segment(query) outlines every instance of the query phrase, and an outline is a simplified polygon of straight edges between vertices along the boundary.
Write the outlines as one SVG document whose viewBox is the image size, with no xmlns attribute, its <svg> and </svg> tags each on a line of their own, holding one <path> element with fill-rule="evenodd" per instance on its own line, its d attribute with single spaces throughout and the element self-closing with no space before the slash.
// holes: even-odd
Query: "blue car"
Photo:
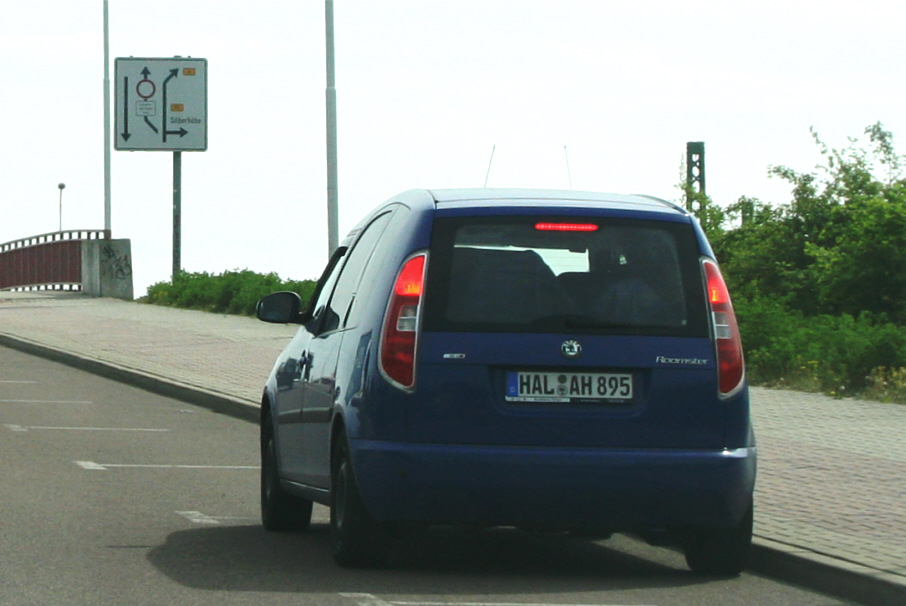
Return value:
<svg viewBox="0 0 906 606">
<path fill-rule="evenodd" d="M 685 209 L 653 197 L 542 190 L 412 190 L 391 198 L 360 222 L 334 252 L 307 307 L 294 292 L 273 293 L 259 301 L 258 316 L 263 321 L 300 324 L 300 329 L 276 362 L 261 399 L 261 507 L 264 527 L 274 531 L 306 529 L 314 502 L 330 506 L 332 552 L 339 565 L 356 566 L 380 562 L 396 529 L 406 525 L 461 524 L 559 530 L 604 537 L 620 531 L 683 547 L 690 569 L 704 574 L 738 575 L 751 542 L 756 455 L 740 337 L 728 292 L 712 251 L 697 221 Z"/>
</svg>

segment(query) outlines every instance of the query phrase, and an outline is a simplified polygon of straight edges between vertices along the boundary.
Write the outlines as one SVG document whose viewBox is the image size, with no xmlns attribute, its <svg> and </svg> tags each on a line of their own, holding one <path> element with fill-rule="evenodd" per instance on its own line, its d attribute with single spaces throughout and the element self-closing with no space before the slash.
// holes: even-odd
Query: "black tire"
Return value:
<svg viewBox="0 0 906 606">
<path fill-rule="evenodd" d="M 272 421 L 268 416 L 263 423 L 261 434 L 261 461 L 260 494 L 262 525 L 269 531 L 281 532 L 286 531 L 304 531 L 309 527 L 312 515 L 312 501 L 288 494 L 280 484 L 277 461 L 277 456 Z"/>
<path fill-rule="evenodd" d="M 385 562 L 387 551 L 386 547 L 387 539 L 384 530 L 372 517 L 365 508 L 360 496 L 350 460 L 348 448 L 344 436 L 340 436 L 332 465 L 331 500 L 330 517 L 332 554 L 336 562 L 342 567 L 361 567 L 381 565 Z"/>
<path fill-rule="evenodd" d="M 684 545 L 685 558 L 690 569 L 697 574 L 720 576 L 738 576 L 744 569 L 752 539 L 753 523 L 753 509 L 751 505 L 742 519 L 735 527 L 724 529 L 709 529 L 691 533 Z"/>
</svg>

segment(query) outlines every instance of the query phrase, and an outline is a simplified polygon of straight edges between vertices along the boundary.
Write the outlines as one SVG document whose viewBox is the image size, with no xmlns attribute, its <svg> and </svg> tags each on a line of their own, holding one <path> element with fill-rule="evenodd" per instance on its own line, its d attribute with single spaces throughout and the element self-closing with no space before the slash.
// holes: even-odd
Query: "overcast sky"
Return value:
<svg viewBox="0 0 906 606">
<path fill-rule="evenodd" d="M 705 141 L 707 192 L 725 206 L 746 195 L 777 204 L 789 201 L 789 186 L 767 175 L 772 164 L 809 172 L 821 159 L 808 131 L 812 126 L 831 147 L 842 147 L 877 120 L 897 137 L 906 137 L 906 45 L 901 34 L 906 8 L 899 2 L 568 0 L 335 0 L 336 75 L 338 103 L 340 236 L 372 208 L 399 191 L 417 187 L 482 187 L 495 145 L 488 186 L 570 188 L 601 191 L 652 194 L 676 201 L 686 141 Z M 316 278 L 327 257 L 326 212 L 324 2 L 320 0 L 109 0 L 111 81 L 115 57 L 196 57 L 208 60 L 208 150 L 182 153 L 182 262 L 185 270 L 214 272 L 245 268 L 295 279 Z M 59 183 L 63 181 L 63 229 L 104 228 L 103 115 L 103 0 L 31 0 L 4 4 L 0 27 L 0 132 L 4 133 L 0 166 L 0 243 L 58 230 Z M 112 152 L 112 235 L 132 240 L 135 296 L 144 295 L 149 284 L 170 278 L 172 251 L 172 152 Z"/>
</svg>

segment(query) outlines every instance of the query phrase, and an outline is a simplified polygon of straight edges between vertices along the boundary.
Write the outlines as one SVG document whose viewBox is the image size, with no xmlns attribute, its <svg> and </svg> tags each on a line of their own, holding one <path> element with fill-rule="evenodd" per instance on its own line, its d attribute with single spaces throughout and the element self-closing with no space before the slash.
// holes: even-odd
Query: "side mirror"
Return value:
<svg viewBox="0 0 906 606">
<path fill-rule="evenodd" d="M 305 317 L 301 310 L 302 306 L 302 299 L 297 293 L 289 291 L 282 291 L 267 295 L 260 299 L 256 307 L 256 314 L 258 319 L 265 322 L 287 324 L 302 323 Z"/>
</svg>

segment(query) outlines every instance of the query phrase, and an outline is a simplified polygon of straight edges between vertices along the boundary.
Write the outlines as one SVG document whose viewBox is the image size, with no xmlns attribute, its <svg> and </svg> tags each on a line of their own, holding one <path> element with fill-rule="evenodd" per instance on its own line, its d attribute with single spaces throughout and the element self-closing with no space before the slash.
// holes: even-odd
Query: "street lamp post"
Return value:
<svg viewBox="0 0 906 606">
<path fill-rule="evenodd" d="M 338 233 L 338 187 L 337 164 L 337 122 L 335 72 L 334 41 L 333 0 L 325 0 L 326 62 L 326 77 L 327 81 L 326 96 L 327 164 L 327 192 L 328 196 L 327 205 L 328 231 L 328 259 L 332 254 L 339 244 Z"/>
<path fill-rule="evenodd" d="M 63 191 L 66 185 L 62 182 L 57 185 L 60 191 L 59 196 L 59 231 L 62 232 L 62 199 Z"/>
</svg>

